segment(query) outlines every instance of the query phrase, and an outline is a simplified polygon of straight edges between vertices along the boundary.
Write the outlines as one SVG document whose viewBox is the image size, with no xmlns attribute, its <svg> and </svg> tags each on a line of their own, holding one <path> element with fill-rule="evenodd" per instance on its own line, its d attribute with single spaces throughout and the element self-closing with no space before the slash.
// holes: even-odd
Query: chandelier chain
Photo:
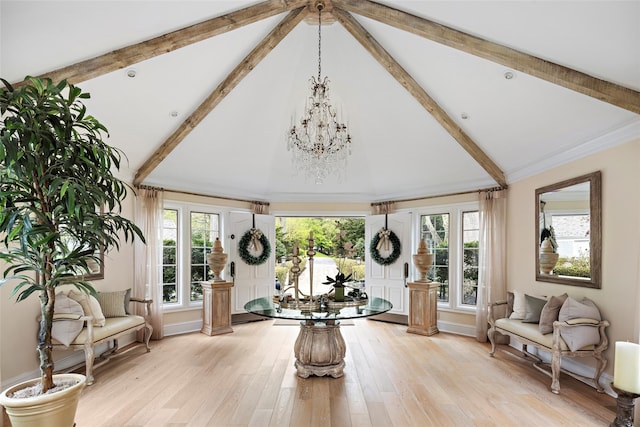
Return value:
<svg viewBox="0 0 640 427">
<path fill-rule="evenodd" d="M 318 83 L 321 79 L 321 14 L 323 7 L 322 3 L 318 3 L 318 7 L 317 5 L 318 11 Z"/>
</svg>

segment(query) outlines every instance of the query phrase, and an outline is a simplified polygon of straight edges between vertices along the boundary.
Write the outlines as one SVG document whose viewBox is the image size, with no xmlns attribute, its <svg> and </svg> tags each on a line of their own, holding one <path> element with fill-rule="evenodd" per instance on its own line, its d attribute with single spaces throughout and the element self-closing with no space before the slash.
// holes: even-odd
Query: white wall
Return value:
<svg viewBox="0 0 640 427">
<path fill-rule="evenodd" d="M 610 361 L 605 372 L 613 376 L 614 342 L 619 340 L 638 342 L 638 314 L 639 288 L 638 277 L 640 254 L 640 229 L 638 225 L 640 218 L 640 139 L 582 159 L 539 175 L 522 180 L 510 186 L 508 198 L 508 222 L 507 275 L 509 288 L 537 295 L 557 295 L 565 292 L 575 298 L 588 297 L 597 303 L 603 317 L 611 323 L 607 333 L 611 345 L 604 356 Z M 546 185 L 592 172 L 602 170 L 602 289 L 594 289 L 535 281 L 535 217 L 535 189 Z M 585 359 L 584 363 L 591 363 Z"/>
</svg>

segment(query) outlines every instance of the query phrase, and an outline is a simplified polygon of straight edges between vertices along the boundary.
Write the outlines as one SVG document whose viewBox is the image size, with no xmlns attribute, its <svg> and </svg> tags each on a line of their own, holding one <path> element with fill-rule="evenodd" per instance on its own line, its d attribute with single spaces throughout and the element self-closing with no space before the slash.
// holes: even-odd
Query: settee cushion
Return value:
<svg viewBox="0 0 640 427">
<path fill-rule="evenodd" d="M 96 342 L 120 333 L 127 330 L 135 327 L 144 325 L 145 321 L 144 317 L 136 315 L 131 315 L 124 317 L 119 317 L 107 318 L 104 327 L 93 329 L 93 341 Z M 78 336 L 73 340 L 72 344 L 80 345 L 85 343 L 87 339 L 87 330 L 85 327 Z"/>
<path fill-rule="evenodd" d="M 543 308 L 546 303 L 546 299 L 536 297 L 525 294 L 525 316 L 522 321 L 525 323 L 539 323 L 541 312 Z"/>
<path fill-rule="evenodd" d="M 596 321 L 601 321 L 600 313 L 594 302 L 585 297 L 580 303 L 569 296 L 562 306 L 559 313 L 558 320 L 562 322 L 566 322 L 576 319 L 590 319 Z M 572 351 L 575 351 L 590 344 L 598 344 L 600 340 L 600 336 L 598 330 L 592 326 L 577 326 L 570 328 L 565 328 L 561 330 L 561 335 L 564 340 Z M 580 323 L 587 323 L 584 320 Z"/>
<path fill-rule="evenodd" d="M 92 322 L 93 326 L 102 327 L 105 323 L 105 318 L 103 314 L 99 303 L 96 298 L 81 291 L 72 289 L 68 292 L 68 297 L 79 303 L 82 307 L 83 311 L 86 316 L 93 316 Z"/>
<path fill-rule="evenodd" d="M 64 293 L 60 292 L 55 297 L 53 322 L 51 331 L 52 337 L 59 342 L 67 346 L 76 338 L 83 328 L 84 321 L 80 319 L 84 315 L 82 307 L 79 303 L 68 297 Z"/>
<path fill-rule="evenodd" d="M 105 318 L 116 317 L 123 317 L 127 316 L 125 308 L 125 298 L 127 293 L 127 289 L 122 291 L 104 292 L 98 292 L 98 300 Z"/>
<path fill-rule="evenodd" d="M 502 328 L 516 335 L 550 349 L 553 345 L 553 335 L 542 335 L 538 329 L 538 325 L 531 323 L 523 323 L 521 320 L 515 319 L 502 318 L 495 321 L 496 328 Z M 560 349 L 566 352 L 569 348 L 563 340 L 560 340 Z"/>
<path fill-rule="evenodd" d="M 559 312 L 566 299 L 569 297 L 566 293 L 558 296 L 552 296 L 547 302 L 543 308 L 540 315 L 539 326 L 539 331 L 543 334 L 549 334 L 553 332 L 553 322 L 558 320 Z"/>
</svg>

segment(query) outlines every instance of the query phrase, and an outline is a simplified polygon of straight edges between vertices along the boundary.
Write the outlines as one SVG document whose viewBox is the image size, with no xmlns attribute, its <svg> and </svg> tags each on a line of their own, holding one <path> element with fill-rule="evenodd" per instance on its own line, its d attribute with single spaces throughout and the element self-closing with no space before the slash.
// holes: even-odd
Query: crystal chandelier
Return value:
<svg viewBox="0 0 640 427">
<path fill-rule="evenodd" d="M 347 156 L 351 154 L 351 139 L 346 126 L 337 116 L 336 110 L 330 103 L 328 83 L 328 78 L 321 79 L 321 13 L 324 5 L 320 0 L 316 5 L 318 12 L 318 78 L 311 76 L 311 93 L 305 104 L 304 114 L 299 125 L 293 125 L 289 133 L 287 147 L 288 151 L 292 151 L 292 165 L 295 173 L 301 173 L 308 179 L 313 179 L 316 184 L 322 184 L 326 177 L 335 176 L 340 181 L 347 164 Z"/>
</svg>

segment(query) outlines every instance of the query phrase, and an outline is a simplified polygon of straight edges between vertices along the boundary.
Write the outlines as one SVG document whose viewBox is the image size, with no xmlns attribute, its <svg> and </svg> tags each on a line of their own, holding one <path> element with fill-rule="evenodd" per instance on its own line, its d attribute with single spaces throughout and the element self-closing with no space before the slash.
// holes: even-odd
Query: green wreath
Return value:
<svg viewBox="0 0 640 427">
<path fill-rule="evenodd" d="M 239 255 L 244 262 L 249 265 L 260 265 L 267 261 L 271 252 L 271 246 L 269 241 L 265 234 L 260 229 L 252 228 L 244 233 L 239 243 Z M 263 248 L 262 253 L 258 256 L 253 256 L 248 249 L 255 237 L 259 241 Z"/>
<path fill-rule="evenodd" d="M 395 262 L 399 257 L 401 253 L 401 244 L 399 239 L 393 231 L 389 230 L 383 228 L 375 234 L 370 243 L 370 254 L 373 260 L 377 263 L 381 265 L 389 265 Z M 387 230 L 389 234 L 388 238 L 393 247 L 391 254 L 385 258 L 381 256 L 378 249 L 378 245 L 381 239 L 381 232 L 387 232 Z"/>
</svg>

